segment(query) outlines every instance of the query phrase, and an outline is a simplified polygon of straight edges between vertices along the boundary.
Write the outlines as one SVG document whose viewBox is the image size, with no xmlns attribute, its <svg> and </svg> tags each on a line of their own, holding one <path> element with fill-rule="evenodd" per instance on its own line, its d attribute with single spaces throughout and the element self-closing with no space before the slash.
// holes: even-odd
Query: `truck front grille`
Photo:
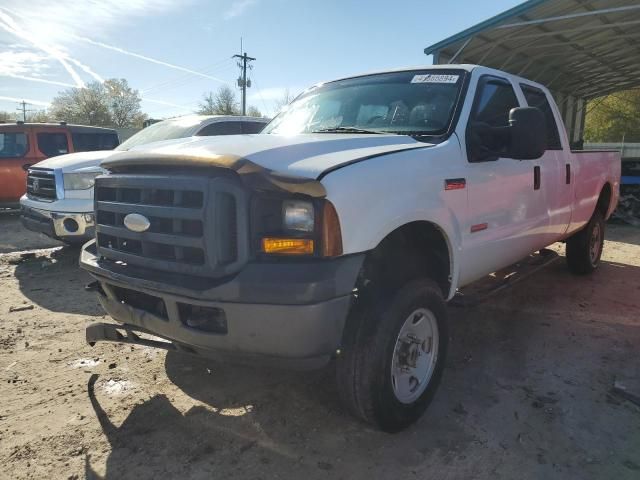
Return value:
<svg viewBox="0 0 640 480">
<path fill-rule="evenodd" d="M 220 276 L 231 273 L 246 256 L 245 242 L 241 242 L 240 227 L 246 235 L 246 210 L 243 190 L 229 179 L 180 176 L 144 175 L 130 175 L 119 174 L 97 177 L 95 194 L 97 246 L 99 255 L 114 261 L 152 269 L 201 276 Z M 130 214 L 142 215 L 149 223 L 145 231 L 136 231 L 125 226 L 125 218 Z"/>
<path fill-rule="evenodd" d="M 32 168 L 28 170 L 27 181 L 27 193 L 29 197 L 49 201 L 56 200 L 56 181 L 54 171 L 50 169 L 42 169 Z"/>
</svg>

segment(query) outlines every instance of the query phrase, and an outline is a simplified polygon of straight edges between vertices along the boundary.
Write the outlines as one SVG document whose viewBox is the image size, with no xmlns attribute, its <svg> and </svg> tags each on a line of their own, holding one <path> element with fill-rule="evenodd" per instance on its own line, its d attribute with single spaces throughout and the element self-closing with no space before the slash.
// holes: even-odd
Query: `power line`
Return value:
<svg viewBox="0 0 640 480">
<path fill-rule="evenodd" d="M 254 82 L 256 85 L 256 90 L 260 99 L 266 115 L 267 111 L 270 111 L 266 103 L 262 94 L 262 92 L 259 86 L 255 80 L 255 78 L 254 77 Z"/>
<path fill-rule="evenodd" d="M 187 73 L 174 78 L 158 82 L 146 88 L 141 90 L 141 94 L 147 94 L 152 91 L 164 90 L 170 88 L 174 88 L 199 79 L 191 74 Z M 203 72 L 210 73 L 218 73 L 226 70 L 233 65 L 230 58 L 225 58 L 225 59 L 214 63 L 200 70 Z M 228 61 L 229 65 L 225 65 Z"/>
</svg>

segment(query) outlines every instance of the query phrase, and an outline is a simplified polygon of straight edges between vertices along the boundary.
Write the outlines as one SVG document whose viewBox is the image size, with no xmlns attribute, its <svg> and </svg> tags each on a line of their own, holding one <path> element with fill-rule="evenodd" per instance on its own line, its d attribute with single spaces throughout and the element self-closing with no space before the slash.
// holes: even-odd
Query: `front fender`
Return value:
<svg viewBox="0 0 640 480">
<path fill-rule="evenodd" d="M 461 220 L 467 209 L 467 189 L 444 191 L 444 178 L 455 177 L 456 169 L 455 155 L 459 150 L 440 145 L 425 151 L 409 151 L 374 159 L 336 171 L 323 179 L 328 198 L 336 208 L 340 220 L 344 254 L 365 252 L 374 249 L 387 235 L 406 224 L 418 221 L 430 222 L 441 231 L 448 245 L 452 278 L 450 297 L 455 293 L 460 270 L 459 261 L 462 242 Z"/>
</svg>

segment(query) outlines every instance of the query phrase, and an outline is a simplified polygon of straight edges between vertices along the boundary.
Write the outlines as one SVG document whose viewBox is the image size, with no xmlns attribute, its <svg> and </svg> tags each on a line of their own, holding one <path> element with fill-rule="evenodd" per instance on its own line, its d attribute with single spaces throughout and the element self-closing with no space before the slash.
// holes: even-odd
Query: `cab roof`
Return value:
<svg viewBox="0 0 640 480">
<path fill-rule="evenodd" d="M 54 122 L 43 123 L 27 122 L 22 122 L 19 121 L 15 122 L 0 122 L 0 130 L 7 129 L 14 129 L 18 128 L 25 129 L 33 129 L 46 128 L 47 130 L 54 129 L 69 131 L 73 133 L 94 133 L 117 134 L 116 129 L 93 126 L 70 124 L 63 122 L 54 123 Z"/>
</svg>

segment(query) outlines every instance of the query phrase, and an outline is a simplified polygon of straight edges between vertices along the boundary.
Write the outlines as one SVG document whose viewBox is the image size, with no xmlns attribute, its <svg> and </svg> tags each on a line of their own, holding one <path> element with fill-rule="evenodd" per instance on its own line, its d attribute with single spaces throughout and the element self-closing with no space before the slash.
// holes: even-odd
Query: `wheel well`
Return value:
<svg viewBox="0 0 640 480">
<path fill-rule="evenodd" d="M 596 206 L 596 210 L 601 212 L 606 219 L 606 217 L 611 202 L 612 190 L 611 185 L 607 182 L 603 187 L 600 193 Z"/>
<path fill-rule="evenodd" d="M 447 297 L 450 289 L 450 277 L 451 273 L 449 249 L 444 233 L 434 224 L 423 220 L 403 225 L 386 236 L 375 249 L 369 252 L 363 266 L 362 275 L 365 282 L 373 280 L 385 287 L 393 287 L 419 276 L 425 276 L 434 280 L 441 288 L 444 296 Z"/>
</svg>

